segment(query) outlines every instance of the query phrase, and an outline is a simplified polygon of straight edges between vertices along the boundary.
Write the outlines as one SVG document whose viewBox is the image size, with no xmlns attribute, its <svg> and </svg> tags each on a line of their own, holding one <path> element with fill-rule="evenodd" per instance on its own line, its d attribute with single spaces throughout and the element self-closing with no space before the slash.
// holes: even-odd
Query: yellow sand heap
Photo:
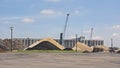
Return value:
<svg viewBox="0 0 120 68">
<path fill-rule="evenodd" d="M 92 52 L 94 50 L 92 48 L 88 46 L 83 43 L 77 42 L 77 51 L 86 52 L 84 51 Z M 76 50 L 76 45 L 71 49 Z"/>
<path fill-rule="evenodd" d="M 35 50 L 63 50 L 65 48 L 53 39 L 51 38 L 46 38 L 44 39 L 43 39 L 34 43 L 24 50 L 32 50 L 30 49 Z"/>
<path fill-rule="evenodd" d="M 109 51 L 109 48 L 107 46 L 101 45 L 96 45 L 98 46 L 93 46 L 93 48 L 98 48 L 103 50 L 104 51 Z"/>
</svg>

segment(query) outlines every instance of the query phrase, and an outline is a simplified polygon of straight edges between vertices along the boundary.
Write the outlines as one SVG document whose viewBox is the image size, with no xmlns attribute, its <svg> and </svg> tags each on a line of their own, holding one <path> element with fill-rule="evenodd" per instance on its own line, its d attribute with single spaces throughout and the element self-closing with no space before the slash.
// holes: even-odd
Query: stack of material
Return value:
<svg viewBox="0 0 120 68">
<path fill-rule="evenodd" d="M 109 51 L 109 48 L 103 45 L 99 45 L 97 46 L 93 46 L 93 52 L 104 52 Z"/>
<path fill-rule="evenodd" d="M 120 53 L 120 49 L 119 50 L 118 48 L 117 53 Z"/>
<path fill-rule="evenodd" d="M 5 50 L 1 48 L 0 49 L 0 53 L 3 52 L 5 52 Z"/>
<path fill-rule="evenodd" d="M 4 52 L 8 50 L 4 47 L 5 46 L 0 45 L 0 52 Z"/>
<path fill-rule="evenodd" d="M 77 51 L 86 52 L 92 52 L 94 50 L 92 48 L 88 46 L 83 43 L 77 42 L 77 44 L 71 49 L 76 50 L 76 46 L 77 47 Z"/>
<path fill-rule="evenodd" d="M 65 48 L 53 39 L 51 38 L 45 38 L 45 39 L 38 41 L 34 43 L 24 50 L 63 50 Z"/>
</svg>

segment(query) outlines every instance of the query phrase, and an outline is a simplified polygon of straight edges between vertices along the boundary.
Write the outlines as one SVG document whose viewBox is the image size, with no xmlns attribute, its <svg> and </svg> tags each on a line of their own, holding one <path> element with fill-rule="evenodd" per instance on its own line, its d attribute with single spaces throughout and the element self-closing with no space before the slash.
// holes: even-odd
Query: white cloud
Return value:
<svg viewBox="0 0 120 68">
<path fill-rule="evenodd" d="M 120 34 L 118 33 L 114 33 L 113 32 L 112 37 L 120 37 Z"/>
<path fill-rule="evenodd" d="M 45 15 L 61 15 L 62 13 L 63 12 L 52 10 L 54 9 L 44 9 L 40 11 L 40 14 Z"/>
<path fill-rule="evenodd" d="M 62 0 L 45 0 L 48 2 L 60 2 Z"/>
<path fill-rule="evenodd" d="M 91 39 L 96 40 L 103 40 L 103 37 L 99 36 L 95 36 Z"/>
<path fill-rule="evenodd" d="M 94 31 L 94 29 L 92 28 L 88 30 L 84 30 L 83 33 L 88 34 L 90 34 L 92 30 L 93 33 Z"/>
<path fill-rule="evenodd" d="M 120 25 L 115 25 L 111 28 L 116 29 L 120 29 Z"/>
<path fill-rule="evenodd" d="M 4 17 L 0 18 L 0 20 L 14 20 L 22 18 L 20 17 Z"/>
<path fill-rule="evenodd" d="M 5 21 L 0 21 L 0 24 L 9 24 L 14 23 L 8 20 L 3 20 Z"/>
<path fill-rule="evenodd" d="M 74 35 L 70 35 L 72 36 L 68 36 L 68 39 L 73 39 L 77 37 Z"/>
<path fill-rule="evenodd" d="M 74 13 L 75 14 L 80 14 L 80 11 L 79 10 L 75 10 Z"/>
<path fill-rule="evenodd" d="M 92 33 L 91 32 L 91 30 L 85 30 L 87 31 L 83 31 L 83 33 L 88 34 Z"/>
<path fill-rule="evenodd" d="M 47 15 L 52 15 L 56 13 L 54 10 L 49 9 L 45 9 L 39 12 L 42 14 Z"/>
<path fill-rule="evenodd" d="M 35 22 L 35 20 L 31 18 L 23 18 L 21 21 L 25 23 L 31 23 Z"/>
</svg>

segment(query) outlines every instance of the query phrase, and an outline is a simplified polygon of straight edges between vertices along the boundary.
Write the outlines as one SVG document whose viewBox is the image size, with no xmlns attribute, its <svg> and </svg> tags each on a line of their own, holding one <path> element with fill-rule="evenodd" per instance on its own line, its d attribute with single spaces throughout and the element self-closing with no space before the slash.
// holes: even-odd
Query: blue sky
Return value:
<svg viewBox="0 0 120 68">
<path fill-rule="evenodd" d="M 10 38 L 10 26 L 13 26 L 14 28 L 14 37 L 17 38 L 28 38 L 26 37 L 35 38 L 44 38 L 46 37 L 59 38 L 59 34 L 63 31 L 65 23 L 66 15 L 68 13 L 70 13 L 68 24 L 66 32 L 66 38 L 74 38 L 77 33 L 79 37 L 80 36 L 84 36 L 87 38 L 85 39 L 90 39 L 90 29 L 93 28 L 94 28 L 93 33 L 93 39 L 101 39 L 105 40 L 105 45 L 110 46 L 110 38 L 113 38 L 114 40 L 114 45 L 120 47 L 120 0 L 0 0 L 0 38 Z"/>
</svg>

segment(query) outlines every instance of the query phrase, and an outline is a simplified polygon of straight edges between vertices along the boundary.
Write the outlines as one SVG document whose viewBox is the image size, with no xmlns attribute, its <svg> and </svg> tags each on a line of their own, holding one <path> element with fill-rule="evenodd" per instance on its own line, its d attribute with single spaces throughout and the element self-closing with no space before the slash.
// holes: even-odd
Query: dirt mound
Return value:
<svg viewBox="0 0 120 68">
<path fill-rule="evenodd" d="M 24 50 L 32 50 L 30 49 L 35 50 L 63 50 L 65 48 L 53 39 L 51 38 L 46 38 L 44 39 L 43 39 L 34 43 Z"/>
<path fill-rule="evenodd" d="M 83 52 L 92 52 L 93 49 L 92 48 L 88 46 L 83 43 L 77 42 L 77 45 L 76 45 L 71 49 L 76 50 L 76 48 L 77 46 L 77 50 Z"/>
<path fill-rule="evenodd" d="M 109 51 L 109 48 L 103 45 L 96 45 L 98 46 L 93 46 L 93 52 L 104 52 Z"/>
</svg>

